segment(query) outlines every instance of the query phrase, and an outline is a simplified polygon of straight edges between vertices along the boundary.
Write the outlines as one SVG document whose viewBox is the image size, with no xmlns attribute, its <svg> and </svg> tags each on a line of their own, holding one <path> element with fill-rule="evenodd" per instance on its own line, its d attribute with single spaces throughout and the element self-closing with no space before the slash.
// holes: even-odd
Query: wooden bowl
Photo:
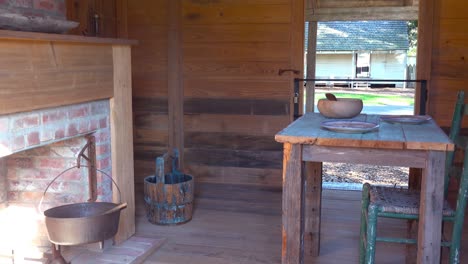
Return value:
<svg viewBox="0 0 468 264">
<path fill-rule="evenodd" d="M 317 107 L 320 113 L 324 116 L 328 118 L 351 118 L 359 115 L 363 107 L 363 103 L 361 99 L 347 98 L 338 98 L 337 101 L 330 100 L 326 99 L 320 99 L 318 102 Z"/>
</svg>

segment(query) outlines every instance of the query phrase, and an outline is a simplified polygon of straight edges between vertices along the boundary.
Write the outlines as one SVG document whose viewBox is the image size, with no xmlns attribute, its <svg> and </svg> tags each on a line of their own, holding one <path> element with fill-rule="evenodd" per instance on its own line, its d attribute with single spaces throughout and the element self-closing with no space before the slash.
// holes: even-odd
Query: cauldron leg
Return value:
<svg viewBox="0 0 468 264">
<path fill-rule="evenodd" d="M 48 264 L 68 264 L 61 254 L 60 249 L 61 251 L 60 246 L 61 245 L 57 245 L 52 243 L 52 260 L 49 261 Z"/>
</svg>

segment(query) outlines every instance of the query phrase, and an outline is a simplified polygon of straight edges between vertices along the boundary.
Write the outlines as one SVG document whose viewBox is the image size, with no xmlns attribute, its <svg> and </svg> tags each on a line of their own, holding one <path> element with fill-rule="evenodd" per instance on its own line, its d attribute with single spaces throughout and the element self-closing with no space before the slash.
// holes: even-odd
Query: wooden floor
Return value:
<svg viewBox="0 0 468 264">
<path fill-rule="evenodd" d="M 159 226 L 150 224 L 146 219 L 141 185 L 137 185 L 137 235 L 150 237 L 167 238 L 165 244 L 144 262 L 148 264 L 162 264 L 201 263 L 205 264 L 226 263 L 232 264 L 281 263 L 281 190 L 268 189 L 256 190 L 237 187 L 226 188 L 214 185 L 197 185 L 197 189 L 200 194 L 196 200 L 196 208 L 191 222 L 177 226 Z M 360 191 L 350 191 L 324 190 L 323 195 L 321 255 L 316 258 L 307 258 L 305 263 L 358 263 L 358 242 L 360 219 Z M 378 243 L 377 250 L 377 263 L 405 263 L 406 246 L 398 244 Z M 385 219 L 380 226 L 386 226 L 386 231 L 379 229 L 380 235 L 391 235 L 406 234 L 406 222 Z M 468 225 L 466 225 L 462 254 L 462 263 L 468 263 Z"/>
</svg>

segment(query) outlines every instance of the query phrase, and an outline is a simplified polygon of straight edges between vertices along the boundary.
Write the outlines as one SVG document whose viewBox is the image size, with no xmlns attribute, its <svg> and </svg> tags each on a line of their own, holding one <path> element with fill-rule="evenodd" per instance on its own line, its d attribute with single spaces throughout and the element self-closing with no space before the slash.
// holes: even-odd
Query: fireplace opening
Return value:
<svg viewBox="0 0 468 264">
<path fill-rule="evenodd" d="M 96 168 L 112 176 L 109 118 L 109 104 L 107 100 L 91 102 L 23 113 L 12 114 L 0 116 L 0 235 L 0 262 L 5 258 L 20 263 L 26 259 L 36 259 L 40 261 L 46 252 L 50 251 L 50 243 L 47 237 L 43 214 L 37 208 L 44 191 L 50 182 L 61 172 L 76 165 L 79 152 L 87 143 L 87 136 L 95 136 L 96 158 Z M 89 197 L 88 168 L 71 169 L 51 184 L 43 200 L 42 211 L 52 207 L 71 203 L 86 202 Z M 112 180 L 97 172 L 97 201 L 112 202 Z M 83 158 L 82 164 L 87 165 Z"/>
</svg>

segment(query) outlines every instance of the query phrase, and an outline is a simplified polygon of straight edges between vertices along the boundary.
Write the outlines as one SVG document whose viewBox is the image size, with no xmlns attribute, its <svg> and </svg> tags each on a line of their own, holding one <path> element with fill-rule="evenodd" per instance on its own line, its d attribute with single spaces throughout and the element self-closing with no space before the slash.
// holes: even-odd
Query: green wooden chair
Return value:
<svg viewBox="0 0 468 264">
<path fill-rule="evenodd" d="M 375 245 L 377 241 L 382 242 L 389 242 L 411 244 L 416 244 L 418 240 L 409 238 L 377 237 L 377 221 L 378 217 L 394 218 L 410 220 L 418 220 L 419 216 L 419 205 L 420 195 L 420 191 L 396 188 L 376 186 L 372 186 L 367 183 L 363 185 L 362 198 L 361 226 L 360 231 L 360 263 L 370 264 L 375 262 Z M 461 237 L 468 194 L 468 148 L 465 139 L 459 136 L 460 127 L 463 115 L 468 114 L 468 107 L 465 114 L 464 93 L 462 90 L 458 95 L 453 118 L 449 137 L 456 144 L 457 148 L 464 151 L 464 155 L 463 168 L 454 166 L 454 152 L 448 152 L 446 159 L 446 170 L 444 191 L 446 196 L 448 188 L 449 179 L 452 177 L 460 177 L 460 181 L 456 209 L 451 208 L 447 201 L 444 202 L 443 213 L 443 221 L 448 221 L 453 222 L 453 230 L 451 240 L 447 241 L 442 241 L 442 246 L 446 247 L 450 247 L 450 263 L 460 263 L 460 249 Z"/>
</svg>

